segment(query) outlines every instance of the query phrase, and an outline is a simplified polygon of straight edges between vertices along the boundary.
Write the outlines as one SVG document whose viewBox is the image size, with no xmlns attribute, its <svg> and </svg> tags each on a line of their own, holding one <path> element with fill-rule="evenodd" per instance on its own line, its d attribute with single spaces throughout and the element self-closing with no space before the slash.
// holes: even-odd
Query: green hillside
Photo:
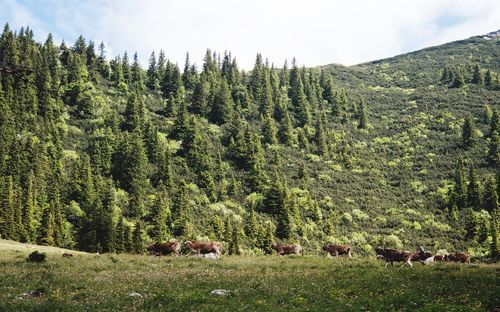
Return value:
<svg viewBox="0 0 500 312">
<path fill-rule="evenodd" d="M 151 55 L 149 68 L 141 68 L 135 55 L 131 61 L 127 53 L 108 61 L 103 47 L 80 37 L 74 45 L 56 44 L 50 36 L 44 43 L 35 43 L 31 29 L 11 30 L 7 25 L 0 38 L 0 236 L 4 238 L 96 252 L 142 252 L 145 244 L 158 240 L 199 238 L 223 241 L 229 254 L 260 254 L 269 251 L 272 241 L 301 242 L 307 253 L 317 253 L 325 242 L 352 243 L 356 254 L 373 255 L 373 248 L 380 245 L 412 249 L 419 243 L 434 251 L 467 250 L 479 258 L 498 252 L 498 200 L 500 172 L 500 81 L 500 39 L 479 36 L 378 61 L 352 66 L 329 65 L 316 68 L 301 68 L 295 60 L 281 67 L 270 64 L 258 54 L 253 71 L 243 72 L 229 52 L 222 55 L 208 51 L 198 66 L 187 58 L 183 67 L 170 62 L 163 52 Z"/>
</svg>

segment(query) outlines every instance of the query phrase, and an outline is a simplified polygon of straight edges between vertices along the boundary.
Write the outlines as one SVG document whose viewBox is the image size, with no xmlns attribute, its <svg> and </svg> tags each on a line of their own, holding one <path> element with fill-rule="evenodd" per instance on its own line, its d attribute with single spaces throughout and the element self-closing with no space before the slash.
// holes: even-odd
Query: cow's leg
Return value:
<svg viewBox="0 0 500 312">
<path fill-rule="evenodd" d="M 351 258 L 352 258 L 352 256 L 350 250 L 348 252 L 348 257 Z"/>
<path fill-rule="evenodd" d="M 335 255 L 338 260 L 339 257 L 339 252 L 337 251 L 335 251 Z"/>
<path fill-rule="evenodd" d="M 389 263 L 387 260 L 385 263 L 385 267 L 386 269 Z"/>
</svg>

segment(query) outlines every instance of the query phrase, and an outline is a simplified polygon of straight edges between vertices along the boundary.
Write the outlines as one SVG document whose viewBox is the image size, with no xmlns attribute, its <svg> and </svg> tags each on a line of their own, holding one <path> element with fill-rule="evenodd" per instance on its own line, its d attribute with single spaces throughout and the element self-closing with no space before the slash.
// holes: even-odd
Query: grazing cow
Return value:
<svg viewBox="0 0 500 312">
<path fill-rule="evenodd" d="M 335 256 L 337 258 L 341 255 L 346 255 L 350 258 L 352 257 L 351 254 L 351 246 L 349 245 L 339 245 L 327 244 L 322 247 L 323 250 L 329 252 L 331 256 Z"/>
<path fill-rule="evenodd" d="M 457 262 L 464 263 L 470 263 L 470 255 L 466 253 L 452 253 L 454 254 L 449 254 L 446 256 L 445 257 L 445 261 Z"/>
<path fill-rule="evenodd" d="M 73 257 L 73 254 L 69 253 L 63 253 L 62 256 L 64 258 L 68 258 Z"/>
<path fill-rule="evenodd" d="M 147 250 L 152 254 L 158 255 L 159 256 L 172 253 L 173 252 L 177 256 L 178 256 L 180 248 L 180 242 L 176 241 L 171 241 L 173 242 L 161 243 L 156 243 L 147 247 Z"/>
<path fill-rule="evenodd" d="M 407 264 L 411 267 L 413 267 L 413 263 L 412 265 L 411 260 L 413 253 L 408 251 L 402 251 L 394 249 L 389 249 L 377 247 L 376 249 L 377 257 L 379 259 L 378 255 L 382 256 L 385 261 L 385 267 L 387 267 L 390 261 L 391 265 L 394 265 L 393 262 L 403 262 L 402 268 L 405 264 Z"/>
<path fill-rule="evenodd" d="M 189 254 L 188 252 L 187 256 L 191 254 L 192 253 L 196 253 L 196 255 L 211 253 L 214 253 L 218 258 L 221 254 L 221 244 L 220 242 L 212 241 L 186 241 L 184 245 L 188 250 L 189 248 Z"/>
<path fill-rule="evenodd" d="M 296 244 L 287 244 L 275 243 L 270 246 L 275 250 L 276 250 L 278 256 L 282 255 L 291 254 L 299 254 L 302 252 L 302 248 L 300 245 Z"/>
</svg>

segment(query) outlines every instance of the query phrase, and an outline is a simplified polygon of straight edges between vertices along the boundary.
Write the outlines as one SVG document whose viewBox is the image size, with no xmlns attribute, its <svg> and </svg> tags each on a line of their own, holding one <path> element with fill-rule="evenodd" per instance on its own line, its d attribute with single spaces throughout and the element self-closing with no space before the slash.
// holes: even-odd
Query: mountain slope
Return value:
<svg viewBox="0 0 500 312">
<path fill-rule="evenodd" d="M 357 253 L 371 254 L 375 245 L 412 248 L 419 242 L 434 249 L 468 249 L 479 256 L 488 254 L 497 230 L 498 155 L 500 40 L 475 37 L 374 62 L 348 67 L 332 65 L 308 69 L 298 67 L 294 59 L 290 67 L 274 68 L 258 57 L 251 73 L 241 72 L 229 54 L 221 56 L 208 51 L 199 69 L 187 62 L 182 71 L 162 53 L 152 55 L 148 70 L 141 69 L 136 59 L 130 64 L 127 54 L 107 62 L 103 45 L 99 56 L 93 44 L 80 37 L 73 47 L 56 46 L 49 37 L 44 44 L 36 44 L 29 28 L 14 34 L 7 26 L 0 39 L 2 133 L 0 179 L 1 212 L 0 231 L 2 237 L 94 251 L 142 252 L 144 242 L 194 238 L 222 240 L 228 244 L 228 253 L 268 253 L 272 240 L 298 241 L 310 252 L 318 252 L 325 241 L 352 243 Z"/>
</svg>

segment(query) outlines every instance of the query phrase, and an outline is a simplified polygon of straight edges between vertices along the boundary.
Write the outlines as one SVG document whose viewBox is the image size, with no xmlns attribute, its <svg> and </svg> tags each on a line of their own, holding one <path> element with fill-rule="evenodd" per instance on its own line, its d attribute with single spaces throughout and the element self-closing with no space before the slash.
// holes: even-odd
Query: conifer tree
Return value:
<svg viewBox="0 0 500 312">
<path fill-rule="evenodd" d="M 25 242 L 33 242 L 35 238 L 35 232 L 34 215 L 36 208 L 37 210 L 36 203 L 36 196 L 34 188 L 34 175 L 31 171 L 27 183 L 27 188 L 26 192 L 24 205 L 23 210 L 23 223 L 25 236 L 22 240 Z"/>
<path fill-rule="evenodd" d="M 14 222 L 14 209 L 15 202 L 14 185 L 12 176 L 8 176 L 3 182 L 4 186 L 2 187 L 3 191 L 3 196 L 1 204 L 1 218 L 2 222 L 0 224 L 1 236 L 8 239 L 13 238 L 14 234 L 15 227 Z"/>
<path fill-rule="evenodd" d="M 143 240 L 142 235 L 142 226 L 141 221 L 137 221 L 134 227 L 134 229 L 132 235 L 133 252 L 137 254 L 142 254 L 144 250 Z"/>
<path fill-rule="evenodd" d="M 259 227 L 257 221 L 255 210 L 252 207 L 246 219 L 245 228 L 245 233 L 248 238 L 252 241 L 253 241 L 254 243 L 257 238 L 259 230 Z"/>
<path fill-rule="evenodd" d="M 154 51 L 151 54 L 149 61 L 149 65 L 146 76 L 147 76 L 146 84 L 149 89 L 152 90 L 156 90 L 159 88 L 158 67 L 157 69 L 156 57 Z"/>
<path fill-rule="evenodd" d="M 278 140 L 277 139 L 277 127 L 276 127 L 274 119 L 269 114 L 264 117 L 260 116 L 263 123 L 262 127 L 263 141 L 264 144 L 277 144 Z"/>
<path fill-rule="evenodd" d="M 151 219 L 154 223 L 152 234 L 152 237 L 159 243 L 166 241 L 169 237 L 167 225 L 167 221 L 170 216 L 170 210 L 167 190 L 161 181 L 158 187 L 157 197 L 153 209 Z"/>
<path fill-rule="evenodd" d="M 365 99 L 363 98 L 360 103 L 359 121 L 358 128 L 361 129 L 366 129 L 368 125 L 368 116 L 366 104 Z"/>
<path fill-rule="evenodd" d="M 484 207 L 491 215 L 496 214 L 500 211 L 499 208 L 499 198 L 497 190 L 497 184 L 494 178 L 493 177 L 489 177 L 486 181 L 485 191 L 484 202 Z"/>
<path fill-rule="evenodd" d="M 485 75 L 484 82 L 486 87 L 491 88 L 493 84 L 493 80 L 492 75 L 490 70 L 488 69 Z"/>
<path fill-rule="evenodd" d="M 469 147 L 473 144 L 474 140 L 474 136 L 475 124 L 472 115 L 468 114 L 467 114 L 464 121 L 462 128 L 462 142 L 465 147 Z"/>
<path fill-rule="evenodd" d="M 240 255 L 240 247 L 239 243 L 240 239 L 239 236 L 240 236 L 237 225 L 235 224 L 233 224 L 231 236 L 231 241 L 230 239 L 228 251 L 229 255 Z"/>
<path fill-rule="evenodd" d="M 482 74 L 480 66 L 477 63 L 474 68 L 474 70 L 473 77 L 471 82 L 475 84 L 480 84 L 481 86 L 484 82 L 484 78 Z"/>
<path fill-rule="evenodd" d="M 490 123 L 489 137 L 492 137 L 493 133 L 496 132 L 500 133 L 500 114 L 499 114 L 497 109 L 495 108 L 494 107 Z"/>
<path fill-rule="evenodd" d="M 496 131 L 495 131 L 491 137 L 489 144 L 488 153 L 488 161 L 491 165 L 499 167 L 498 166 L 500 163 L 500 132 Z"/>
<path fill-rule="evenodd" d="M 119 215 L 118 222 L 116 226 L 115 235 L 115 249 L 116 253 L 122 253 L 126 251 L 125 246 L 125 229 L 123 221 L 123 216 Z"/>
<path fill-rule="evenodd" d="M 482 194 L 481 189 L 481 185 L 478 179 L 477 178 L 475 171 L 473 167 L 471 167 L 469 173 L 469 182 L 467 188 L 467 202 L 468 206 L 476 210 L 480 208 L 481 202 L 481 196 Z"/>
<path fill-rule="evenodd" d="M 462 160 L 459 161 L 456 167 L 455 174 L 455 183 L 451 201 L 452 205 L 456 205 L 459 208 L 464 208 L 466 205 L 467 187 L 465 173 L 464 165 Z"/>
<path fill-rule="evenodd" d="M 226 81 L 224 79 L 215 97 L 210 113 L 210 119 L 212 122 L 220 125 L 228 122 L 232 119 L 233 109 L 234 104 L 231 95 L 229 87 Z"/>
<path fill-rule="evenodd" d="M 271 254 L 272 250 L 271 245 L 275 242 L 273 226 L 271 222 L 267 222 L 266 224 L 265 231 L 264 235 L 263 235 L 261 248 L 263 249 L 266 254 Z"/>
</svg>

